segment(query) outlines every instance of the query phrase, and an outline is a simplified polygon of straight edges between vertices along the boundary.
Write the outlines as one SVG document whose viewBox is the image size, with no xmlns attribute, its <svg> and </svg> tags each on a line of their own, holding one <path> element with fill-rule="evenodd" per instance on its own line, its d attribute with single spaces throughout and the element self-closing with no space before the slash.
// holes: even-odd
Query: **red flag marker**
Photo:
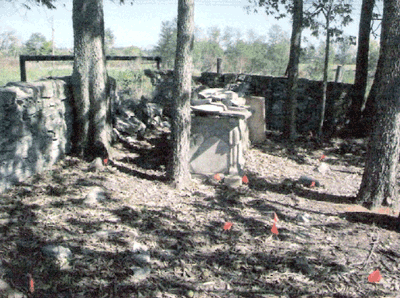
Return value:
<svg viewBox="0 0 400 298">
<path fill-rule="evenodd" d="M 312 181 L 310 185 L 311 188 L 315 187 L 316 184 L 315 181 Z"/>
<path fill-rule="evenodd" d="M 248 184 L 249 181 L 246 175 L 245 174 L 242 178 L 242 182 L 245 184 Z"/>
<path fill-rule="evenodd" d="M 278 230 L 276 226 L 276 225 L 275 221 L 271 229 L 271 231 L 272 233 L 278 235 L 279 234 Z"/>
<path fill-rule="evenodd" d="M 214 175 L 214 179 L 218 181 L 222 180 L 221 179 L 220 175 L 221 174 L 217 173 Z"/>
<path fill-rule="evenodd" d="M 27 274 L 29 281 L 29 291 L 32 295 L 34 291 L 34 281 L 31 274 Z"/>
<path fill-rule="evenodd" d="M 372 283 L 376 283 L 380 281 L 382 277 L 380 274 L 379 270 L 375 270 L 375 271 L 371 273 L 368 277 L 368 281 Z"/>
<path fill-rule="evenodd" d="M 319 160 L 321 161 L 325 159 L 326 157 L 323 153 Z"/>
<path fill-rule="evenodd" d="M 226 222 L 224 225 L 223 229 L 226 230 L 230 230 L 233 224 L 230 222 Z"/>
<path fill-rule="evenodd" d="M 106 164 L 107 166 L 108 161 L 107 157 L 106 159 L 103 160 L 105 166 Z"/>
<path fill-rule="evenodd" d="M 278 220 L 278 218 L 276 213 L 274 211 L 274 218 L 275 224 Z"/>
</svg>

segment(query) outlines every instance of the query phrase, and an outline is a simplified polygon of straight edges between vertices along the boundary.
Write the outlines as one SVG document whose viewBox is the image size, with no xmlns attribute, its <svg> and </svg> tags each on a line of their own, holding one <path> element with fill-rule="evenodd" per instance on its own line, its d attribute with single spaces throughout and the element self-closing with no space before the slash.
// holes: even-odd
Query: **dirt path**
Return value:
<svg viewBox="0 0 400 298">
<path fill-rule="evenodd" d="M 364 208 L 351 204 L 361 182 L 363 145 L 356 143 L 347 154 L 337 140 L 319 150 L 306 141 L 291 147 L 270 134 L 268 141 L 249 150 L 247 154 L 246 173 L 250 183 L 237 189 L 230 189 L 215 181 L 207 183 L 194 183 L 190 189 L 177 192 L 168 185 L 165 178 L 165 153 L 156 146 L 157 138 L 116 145 L 116 158 L 101 170 L 94 172 L 86 171 L 89 165 L 70 156 L 49 171 L 32 179 L 0 196 L 0 258 L 0 288 L 5 293 L 34 297 L 400 297 L 400 237 L 394 226 L 395 216 L 367 212 Z M 48 245 L 61 246 L 69 249 L 71 253 L 64 265 L 43 254 L 43 248 Z M 302 176 L 311 176 L 320 183 L 320 187 L 307 187 L 296 182 Z M 324 174 L 314 171 L 322 154 L 326 155 L 325 161 L 330 170 Z M 96 186 L 106 190 L 99 200 L 90 202 L 86 195 L 96 190 Z M 379 283 L 368 283 L 368 276 L 378 268 L 382 277 Z M 275 212 L 279 219 L 276 224 L 279 235 L 271 233 Z M 30 291 L 28 273 L 32 275 L 34 289 Z M 226 222 L 232 222 L 232 227 L 227 230 L 223 228 Z"/>
</svg>

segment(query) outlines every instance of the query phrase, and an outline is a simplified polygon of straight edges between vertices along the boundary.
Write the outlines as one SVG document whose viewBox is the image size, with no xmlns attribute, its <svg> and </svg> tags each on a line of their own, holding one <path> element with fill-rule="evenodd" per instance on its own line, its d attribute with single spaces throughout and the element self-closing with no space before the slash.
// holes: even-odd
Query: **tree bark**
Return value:
<svg viewBox="0 0 400 298">
<path fill-rule="evenodd" d="M 362 5 L 359 27 L 358 42 L 356 65 L 355 80 L 351 97 L 352 102 L 349 111 L 348 118 L 350 121 L 348 128 L 353 132 L 357 133 L 360 129 L 360 123 L 365 94 L 367 85 L 369 58 L 369 45 L 371 30 L 371 25 L 375 0 L 363 0 Z"/>
<path fill-rule="evenodd" d="M 111 105 L 107 90 L 107 82 L 106 61 L 104 45 L 104 25 L 103 0 L 73 0 L 73 7 L 74 54 L 74 65 L 72 77 L 75 113 L 74 146 L 74 150 L 77 155 L 88 159 L 96 157 L 108 157 L 111 139 L 111 117 L 110 113 Z"/>
<path fill-rule="evenodd" d="M 283 134 L 286 139 L 294 139 L 296 135 L 296 122 L 297 100 L 297 86 L 298 82 L 299 60 L 301 48 L 302 18 L 303 20 L 303 0 L 294 0 L 292 29 L 290 53 L 289 62 L 287 70 L 288 80 L 287 98 L 285 102 L 285 118 Z"/>
<path fill-rule="evenodd" d="M 396 0 L 384 0 L 381 41 L 381 48 L 376 77 L 376 96 L 374 102 L 374 109 L 376 113 L 374 120 L 373 129 L 370 137 L 365 168 L 358 196 L 358 203 L 362 203 L 366 208 L 373 208 L 381 206 L 389 206 L 397 210 L 399 206 L 396 176 L 398 171 L 398 166 L 400 146 L 400 57 L 398 54 L 400 50 L 400 3 Z"/>
<path fill-rule="evenodd" d="M 190 136 L 191 122 L 190 107 L 192 68 L 192 55 L 194 39 L 194 0 L 178 0 L 178 21 L 177 44 L 174 74 L 174 110 L 172 122 L 173 161 L 170 173 L 173 183 L 176 188 L 181 189 L 187 186 L 191 180 L 189 168 L 189 158 Z"/>
<path fill-rule="evenodd" d="M 324 67 L 323 74 L 322 95 L 321 108 L 320 117 L 320 121 L 318 129 L 318 139 L 322 138 L 323 132 L 323 128 L 325 117 L 326 102 L 327 96 L 327 91 L 328 71 L 329 61 L 330 39 L 330 30 L 329 28 L 330 24 L 329 20 L 330 16 L 330 12 L 327 13 L 326 22 L 327 34 L 326 39 L 325 54 Z"/>
</svg>

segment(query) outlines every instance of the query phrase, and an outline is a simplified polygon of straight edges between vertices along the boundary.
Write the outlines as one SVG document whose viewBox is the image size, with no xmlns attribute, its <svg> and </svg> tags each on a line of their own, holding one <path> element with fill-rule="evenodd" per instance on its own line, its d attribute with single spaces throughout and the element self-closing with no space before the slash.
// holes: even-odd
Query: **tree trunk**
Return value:
<svg viewBox="0 0 400 298">
<path fill-rule="evenodd" d="M 329 58 L 330 42 L 329 17 L 327 17 L 327 21 L 326 25 L 327 31 L 326 41 L 325 52 L 325 57 L 323 74 L 323 78 L 322 97 L 321 106 L 320 121 L 318 129 L 318 139 L 322 138 L 323 132 L 323 128 L 325 117 L 326 102 L 327 96 L 327 89 Z M 327 15 L 330 16 L 330 14 Z"/>
<path fill-rule="evenodd" d="M 88 159 L 96 157 L 108 157 L 111 138 L 111 118 L 110 111 L 111 105 L 107 90 L 107 83 L 106 62 L 104 46 L 104 25 L 103 0 L 73 0 L 73 7 L 74 52 L 74 65 L 72 77 L 75 113 L 74 144 L 74 148 L 77 155 Z"/>
<path fill-rule="evenodd" d="M 296 134 L 296 121 L 297 99 L 297 86 L 298 80 L 299 60 L 301 48 L 302 19 L 303 17 L 303 0 L 294 0 L 292 29 L 290 53 L 289 62 L 287 70 L 288 79 L 287 96 L 285 103 L 285 120 L 283 134 L 285 138 L 290 139 L 294 139 Z"/>
<path fill-rule="evenodd" d="M 400 57 L 398 54 L 400 50 L 400 3 L 396 0 L 384 0 L 381 41 L 381 48 L 376 77 L 376 98 L 374 105 L 376 113 L 373 126 L 373 130 L 370 137 L 365 168 L 358 196 L 358 202 L 363 204 L 366 208 L 373 208 L 381 206 L 388 206 L 397 209 L 399 205 L 397 197 L 398 196 L 396 176 L 398 171 L 398 166 L 400 146 Z"/>
<path fill-rule="evenodd" d="M 350 121 L 348 128 L 353 132 L 357 133 L 360 129 L 360 123 L 363 104 L 367 85 L 368 73 L 369 45 L 371 30 L 371 25 L 375 0 L 363 0 L 362 5 L 359 27 L 358 44 L 356 64 L 355 80 L 351 97 L 352 102 L 349 111 L 348 118 Z"/>
<path fill-rule="evenodd" d="M 192 69 L 192 55 L 194 39 L 194 0 L 178 0 L 178 21 L 177 44 L 174 74 L 174 110 L 172 122 L 173 161 L 170 170 L 174 186 L 179 189 L 186 187 L 191 180 L 189 168 L 189 157 L 190 135 L 191 124 L 190 105 Z"/>
</svg>

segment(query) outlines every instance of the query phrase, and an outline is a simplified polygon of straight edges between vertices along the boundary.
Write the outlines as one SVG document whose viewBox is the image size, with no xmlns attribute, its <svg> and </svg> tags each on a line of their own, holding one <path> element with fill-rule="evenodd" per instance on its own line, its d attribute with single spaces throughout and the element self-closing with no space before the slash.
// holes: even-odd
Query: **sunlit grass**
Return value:
<svg viewBox="0 0 400 298">
<path fill-rule="evenodd" d="M 149 78 L 144 75 L 144 69 L 148 68 L 153 69 L 155 68 L 155 63 L 142 63 L 139 61 L 107 61 L 107 69 L 108 75 L 116 79 L 118 88 L 119 90 L 123 90 L 131 96 L 139 99 L 142 95 L 150 96 L 154 89 Z M 50 77 L 54 77 L 71 76 L 73 69 L 73 61 L 58 62 L 30 62 L 26 62 L 27 81 L 30 82 Z M 19 63 L 18 59 L 12 59 L 8 58 L 4 59 L 0 59 L 0 86 L 4 86 L 9 82 L 13 82 L 20 81 L 21 79 Z"/>
</svg>

